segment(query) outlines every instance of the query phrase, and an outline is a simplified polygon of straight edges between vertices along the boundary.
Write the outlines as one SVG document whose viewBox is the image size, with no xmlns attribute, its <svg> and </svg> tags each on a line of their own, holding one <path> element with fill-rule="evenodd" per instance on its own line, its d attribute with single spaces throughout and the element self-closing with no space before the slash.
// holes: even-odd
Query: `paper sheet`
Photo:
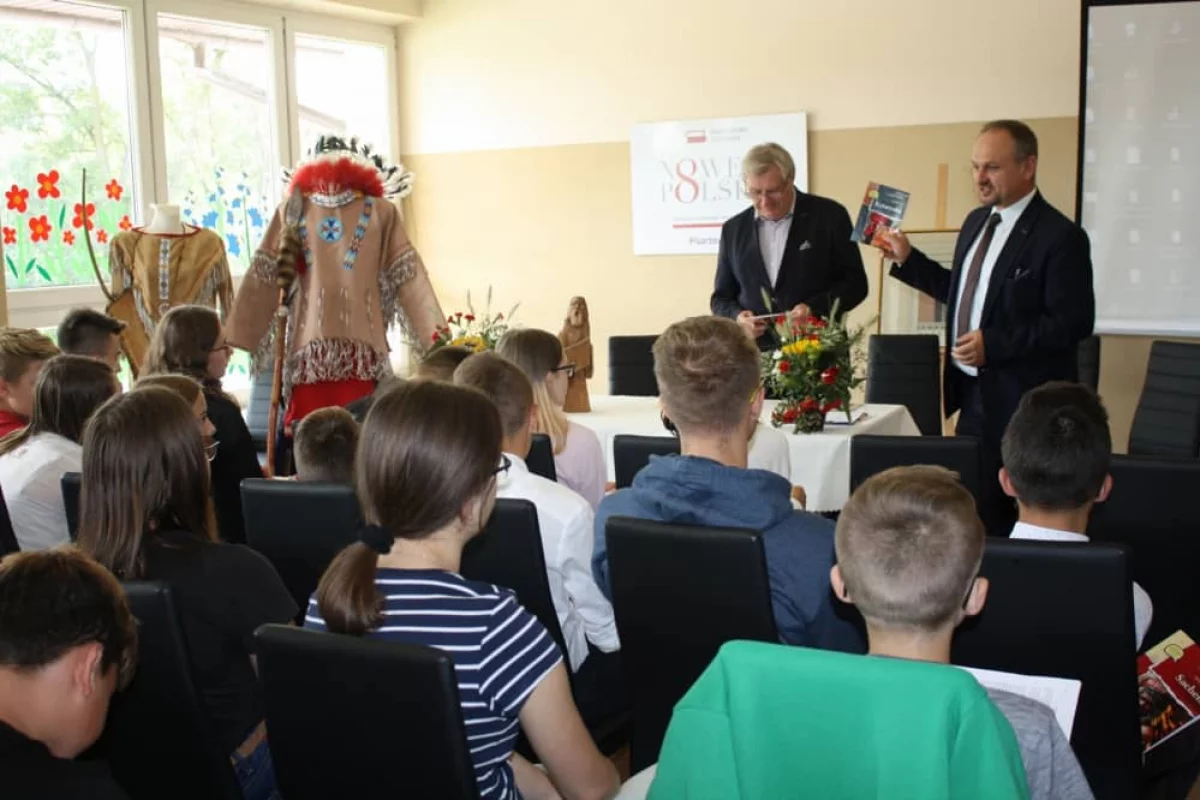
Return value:
<svg viewBox="0 0 1200 800">
<path fill-rule="evenodd" d="M 1069 741 L 1071 735 L 1081 686 L 1080 680 L 1043 676 L 1033 676 L 975 668 L 960 667 L 970 673 L 985 687 L 1010 692 L 1043 703 L 1051 709 Z"/>
</svg>

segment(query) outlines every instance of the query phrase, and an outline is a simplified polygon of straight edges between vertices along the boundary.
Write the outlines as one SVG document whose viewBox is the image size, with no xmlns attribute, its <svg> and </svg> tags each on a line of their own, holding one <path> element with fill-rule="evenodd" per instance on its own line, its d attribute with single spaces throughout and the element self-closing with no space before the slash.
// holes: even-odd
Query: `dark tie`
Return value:
<svg viewBox="0 0 1200 800">
<path fill-rule="evenodd" d="M 970 331 L 971 311 L 975 295 L 980 279 L 983 263 L 993 238 L 995 230 L 1002 217 L 999 213 L 993 213 L 989 218 L 982 236 L 975 251 L 966 276 L 964 287 L 957 311 L 956 339 Z"/>
</svg>

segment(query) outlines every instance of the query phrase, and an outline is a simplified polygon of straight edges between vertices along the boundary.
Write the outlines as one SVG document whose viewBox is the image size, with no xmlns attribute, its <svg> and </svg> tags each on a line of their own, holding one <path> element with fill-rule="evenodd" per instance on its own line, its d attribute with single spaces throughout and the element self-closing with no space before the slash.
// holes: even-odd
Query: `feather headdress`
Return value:
<svg viewBox="0 0 1200 800">
<path fill-rule="evenodd" d="M 408 196 L 412 190 L 414 175 L 401 164 L 389 164 L 367 144 L 353 137 L 348 140 L 332 135 L 322 135 L 295 170 L 285 170 L 283 176 L 291 191 L 332 195 L 348 190 L 358 191 L 371 196 L 398 199 Z"/>
</svg>

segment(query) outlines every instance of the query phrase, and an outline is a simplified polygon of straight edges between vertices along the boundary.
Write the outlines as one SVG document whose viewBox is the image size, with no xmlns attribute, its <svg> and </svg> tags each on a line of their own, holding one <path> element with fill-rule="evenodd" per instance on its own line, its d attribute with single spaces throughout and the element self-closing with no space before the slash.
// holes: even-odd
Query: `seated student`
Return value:
<svg viewBox="0 0 1200 800">
<path fill-rule="evenodd" d="M 598 437 L 592 430 L 568 419 L 563 409 L 570 377 L 574 374 L 575 365 L 566 360 L 561 341 L 552 334 L 538 329 L 517 329 L 506 332 L 497 345 L 496 352 L 521 368 L 533 385 L 537 414 L 533 432 L 548 435 L 551 441 L 557 478 L 559 482 L 583 497 L 594 509 L 598 508 L 606 488 L 607 468 L 603 450 Z"/>
<path fill-rule="evenodd" d="M 532 444 L 532 427 L 536 414 L 531 383 L 519 368 L 494 353 L 481 353 L 466 360 L 455 372 L 454 383 L 479 390 L 497 405 L 504 430 L 503 453 L 512 465 L 497 480 L 497 498 L 527 499 L 535 504 L 553 601 L 566 644 L 570 669 L 575 675 L 574 694 L 584 720 L 597 720 L 620 710 L 624 697 L 619 658 L 614 655 L 620 647 L 612 605 L 596 585 L 590 566 L 593 544 L 594 513 L 586 501 L 567 487 L 530 472 L 525 462 Z"/>
<path fill-rule="evenodd" d="M 287 624 L 295 618 L 297 607 L 272 565 L 260 554 L 244 546 L 222 543 L 217 540 L 209 483 L 209 465 L 194 409 L 169 389 L 150 386 L 110 399 L 91 419 L 84 434 L 79 546 L 122 580 L 159 580 L 171 586 L 198 689 L 211 721 L 217 747 L 228 754 L 246 800 L 268 800 L 277 789 L 267 743 L 262 698 L 253 663 L 255 629 L 266 623 Z"/>
<path fill-rule="evenodd" d="M 32 413 L 34 400 L 34 388 L 39 372 L 46 361 L 60 353 L 59 349 L 48 337 L 34 329 L 4 328 L 0 330 L 0 438 L 27 426 Z"/>
<path fill-rule="evenodd" d="M 28 426 L 0 440 L 0 485 L 20 550 L 42 550 L 68 542 L 69 533 L 61 484 L 63 473 L 80 471 L 82 463 L 81 441 L 86 423 L 98 407 L 121 390 L 116 375 L 106 364 L 81 356 L 62 355 L 48 359 L 36 382 L 31 420 Z"/>
<path fill-rule="evenodd" d="M 327 407 L 309 413 L 298 425 L 294 436 L 293 449 L 297 481 L 336 483 L 354 485 L 354 462 L 359 436 L 359 425 L 347 410 L 341 407 Z"/>
<path fill-rule="evenodd" d="M 838 564 L 831 569 L 831 584 L 841 601 L 854 604 L 867 622 L 870 655 L 948 663 L 954 631 L 965 617 L 978 614 L 983 609 L 988 587 L 988 579 L 978 576 L 986 537 L 971 495 L 948 469 L 932 466 L 914 466 L 889 469 L 866 480 L 846 503 L 838 519 L 836 541 Z M 989 696 L 1009 721 L 1017 737 L 1033 800 L 1091 800 L 1092 792 L 1052 710 L 1040 703 L 1005 691 L 987 689 Z"/>
<path fill-rule="evenodd" d="M 78 308 L 70 310 L 57 328 L 57 339 L 58 345 L 64 353 L 92 358 L 107 364 L 116 372 L 121 352 L 121 344 L 120 335 L 127 326 L 124 322 L 89 308 Z"/>
<path fill-rule="evenodd" d="M 1107 413 L 1098 396 L 1089 388 L 1076 383 L 1052 382 L 1030 390 L 1022 398 L 1002 438 L 1002 467 L 999 478 L 1004 492 L 1017 500 L 1019 516 L 1010 538 L 1076 542 L 1089 542 L 1086 531 L 1093 504 L 1106 501 L 1113 485 L 1109 471 L 1112 447 Z M 1147 592 L 1135 582 L 1132 588 L 1137 650 L 1152 621 L 1153 605 Z"/>
<path fill-rule="evenodd" d="M 657 340 L 652 351 L 663 411 L 679 431 L 680 456 L 655 457 L 637 474 L 632 486 L 605 497 L 596 515 L 593 572 L 606 595 L 610 590 L 605 527 L 610 516 L 625 516 L 691 525 L 747 528 L 762 532 L 775 621 L 785 643 L 861 652 L 863 638 L 851 622 L 837 617 L 826 577 L 833 562 L 833 524 L 822 517 L 792 509 L 790 481 L 774 472 L 747 468 L 749 441 L 757 426 L 762 404 L 758 350 L 734 321 L 716 317 L 695 317 L 671 325 Z"/>
<path fill-rule="evenodd" d="M 216 453 L 215 428 L 208 415 L 206 396 L 200 383 L 193 378 L 182 374 L 155 374 L 140 378 L 134 383 L 134 388 L 161 387 L 173 392 L 183 399 L 192 410 L 205 445 L 206 455 L 211 462 Z"/>
<path fill-rule="evenodd" d="M 619 783 L 615 767 L 598 752 L 573 703 L 568 678 L 556 646 L 540 623 L 519 605 L 512 591 L 463 579 L 458 573 L 463 546 L 484 527 L 494 505 L 497 474 L 509 468 L 501 453 L 502 427 L 495 405 L 479 391 L 434 381 L 413 381 L 392 388 L 378 398 L 363 427 L 357 463 L 359 492 L 368 526 L 361 532 L 361 541 L 342 550 L 325 573 L 307 610 L 306 627 L 359 636 L 365 635 L 446 649 L 454 657 L 468 741 L 481 800 L 545 797 L 599 798 L 613 796 Z M 522 729 L 547 772 L 532 766 L 512 749 Z M 311 690 L 321 692 L 318 676 Z"/>
<path fill-rule="evenodd" d="M 456 346 L 444 346 L 429 352 L 415 368 L 412 375 L 412 379 L 427 380 L 440 380 L 446 382 L 451 382 L 456 368 L 464 361 L 474 353 L 470 348 Z"/>
<path fill-rule="evenodd" d="M 102 761 L 72 761 L 98 739 L 104 727 L 111 696 L 131 679 L 137 655 L 137 628 L 121 587 L 109 572 L 75 549 L 68 547 L 48 551 L 10 555 L 0 565 L 0 795 L 17 800 L 127 800 L 127 796 L 116 784 Z"/>
</svg>

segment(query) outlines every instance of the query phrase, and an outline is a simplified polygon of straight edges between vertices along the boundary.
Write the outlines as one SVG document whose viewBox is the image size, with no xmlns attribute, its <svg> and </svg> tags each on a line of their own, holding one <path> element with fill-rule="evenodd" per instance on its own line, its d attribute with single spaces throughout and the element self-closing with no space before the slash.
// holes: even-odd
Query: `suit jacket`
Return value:
<svg viewBox="0 0 1200 800">
<path fill-rule="evenodd" d="M 850 311 L 866 298 L 868 290 L 866 275 L 859 247 L 851 241 L 852 223 L 847 210 L 837 201 L 797 191 L 792 223 L 776 283 L 772 286 L 762 257 L 754 208 L 749 208 L 726 221 L 722 230 L 716 275 L 710 305 L 713 314 L 734 319 L 741 310 L 750 310 L 757 315 L 772 312 L 785 313 L 801 302 L 807 304 L 816 315 L 829 316 L 835 298 L 840 300 L 839 313 Z M 775 344 L 773 334 L 768 332 L 758 342 L 764 349 Z M 763 297 L 764 291 L 771 297 L 772 307 L 767 309 Z"/>
<path fill-rule="evenodd" d="M 1079 343 L 1093 332 L 1095 307 L 1089 240 L 1085 232 L 1036 193 L 1016 224 L 999 256 L 986 287 L 981 284 L 976 291 L 986 291 L 980 326 L 984 336 L 985 365 L 978 370 L 983 403 L 985 445 L 997 446 L 1023 393 L 1050 380 L 1077 380 L 1077 351 Z M 889 274 L 946 304 L 946 338 L 948 349 L 954 340 L 958 286 L 963 277 L 965 256 L 993 209 L 980 206 L 966 217 L 957 240 L 952 269 L 946 269 L 915 248 L 903 265 L 893 265 Z M 961 385 L 969 378 L 953 363 L 947 350 L 943 375 L 946 416 L 961 408 Z"/>
</svg>

